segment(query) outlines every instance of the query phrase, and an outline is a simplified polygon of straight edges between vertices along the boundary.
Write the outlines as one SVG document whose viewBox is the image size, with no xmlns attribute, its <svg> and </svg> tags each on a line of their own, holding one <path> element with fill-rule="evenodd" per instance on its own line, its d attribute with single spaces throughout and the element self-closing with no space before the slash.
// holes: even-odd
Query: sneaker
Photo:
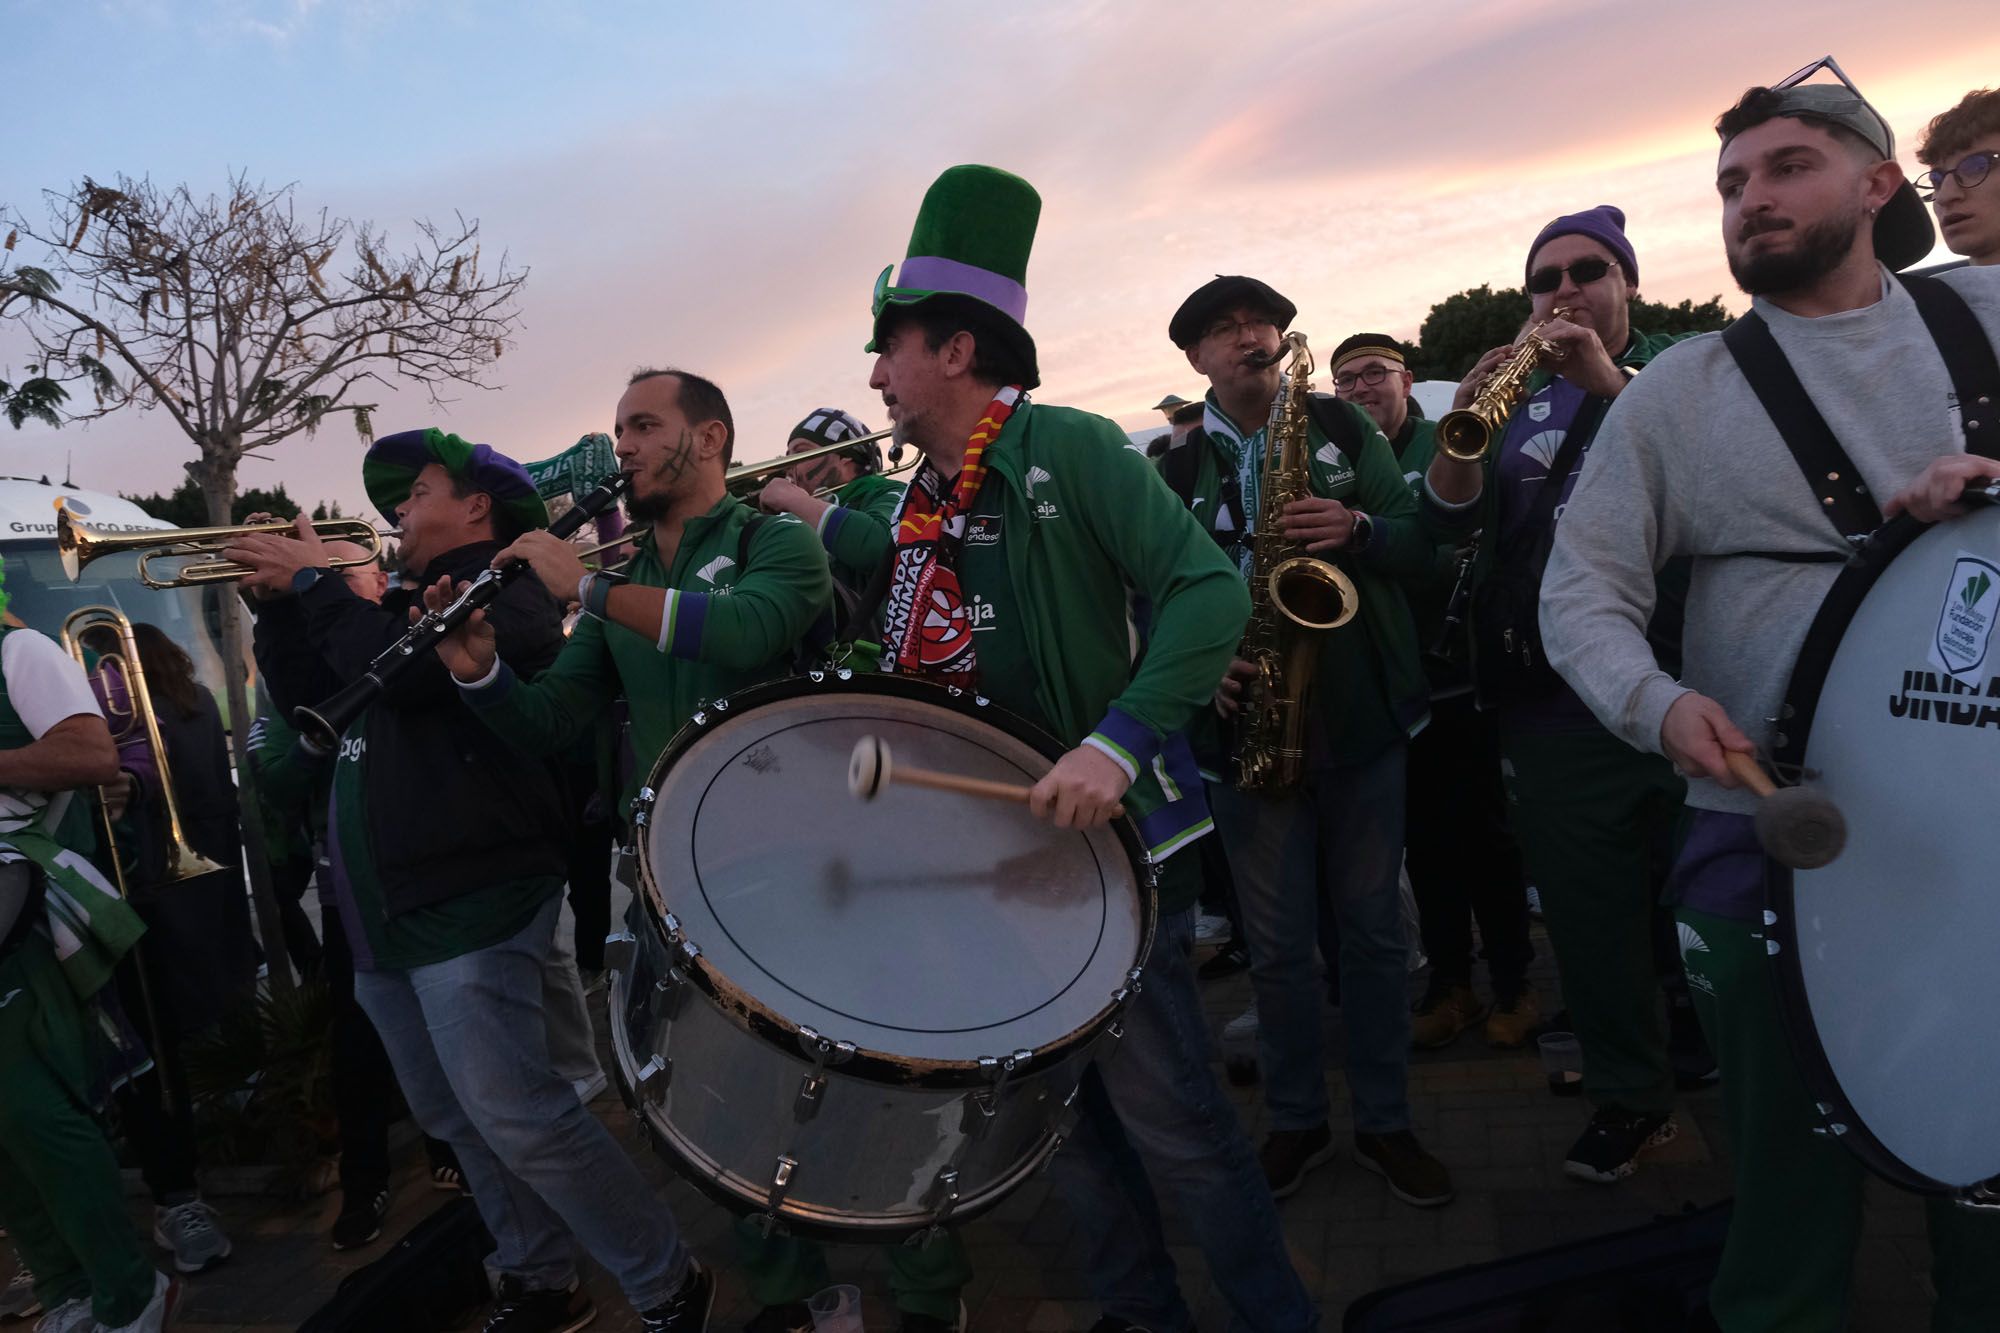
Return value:
<svg viewBox="0 0 2000 1333">
<path fill-rule="evenodd" d="M 918 1312 L 899 1311 L 899 1333 L 962 1333 L 967 1323 L 966 1307 L 961 1299 L 958 1303 L 955 1317 L 949 1321 Z"/>
<path fill-rule="evenodd" d="M 95 1326 L 90 1298 L 86 1296 L 65 1302 L 47 1313 L 35 1326 L 33 1333 L 89 1333 Z"/>
<path fill-rule="evenodd" d="M 429 1174 L 432 1187 L 437 1190 L 456 1193 L 465 1193 L 462 1173 L 455 1161 L 433 1163 Z"/>
<path fill-rule="evenodd" d="M 1227 916 L 1202 914 L 1197 916 L 1194 933 L 1196 947 L 1218 947 L 1229 944 L 1233 939 L 1233 928 Z"/>
<path fill-rule="evenodd" d="M 483 1327 L 483 1333 L 574 1333 L 593 1322 L 597 1314 L 594 1305 L 578 1284 L 573 1283 L 566 1289 L 529 1289 L 513 1274 L 501 1274 L 496 1302 Z"/>
<path fill-rule="evenodd" d="M 1436 1049 L 1449 1045 L 1465 1030 L 1481 1020 L 1487 1008 L 1478 1001 L 1469 984 L 1458 982 L 1442 982 L 1434 976 L 1425 993 L 1414 1009 L 1411 1030 L 1412 1046 L 1419 1049 Z"/>
<path fill-rule="evenodd" d="M 1311 1169 L 1331 1159 L 1334 1153 L 1331 1131 L 1327 1124 L 1323 1123 L 1307 1130 L 1273 1131 L 1266 1140 L 1260 1154 L 1260 1163 L 1274 1199 L 1284 1199 L 1299 1189 Z"/>
<path fill-rule="evenodd" d="M 608 1077 L 601 1067 L 592 1078 L 572 1080 L 572 1085 L 580 1102 L 586 1106 L 605 1093 L 608 1087 Z"/>
<path fill-rule="evenodd" d="M 1672 1116 L 1630 1112 L 1616 1106 L 1599 1107 L 1586 1129 L 1568 1152 L 1563 1169 L 1572 1177 L 1597 1183 L 1612 1184 L 1635 1173 L 1639 1153 L 1661 1146 L 1675 1139 L 1678 1127 Z"/>
<path fill-rule="evenodd" d="M 1214 955 L 1199 965 L 1196 970 L 1197 980 L 1205 982 L 1224 978 L 1247 970 L 1249 966 L 1248 952 L 1241 942 L 1233 941 L 1223 947 Z"/>
<path fill-rule="evenodd" d="M 691 1258 L 689 1273 L 674 1294 L 662 1305 L 640 1313 L 640 1333 L 705 1333 L 712 1309 L 715 1292 L 715 1281 L 711 1272 Z"/>
<path fill-rule="evenodd" d="M 1226 1076 L 1232 1085 L 1248 1086 L 1257 1082 L 1259 1075 L 1257 1051 L 1260 1028 L 1257 1006 L 1253 1001 L 1249 1008 L 1223 1027 L 1221 1037 Z"/>
<path fill-rule="evenodd" d="M 1415 1207 L 1437 1207 L 1451 1202 L 1456 1195 L 1447 1170 L 1436 1158 L 1423 1149 L 1409 1130 L 1380 1135 L 1359 1133 L 1354 1136 L 1357 1165 L 1382 1177 L 1395 1197 Z"/>
<path fill-rule="evenodd" d="M 387 1187 L 349 1191 L 344 1194 L 342 1208 L 330 1231 L 331 1245 L 336 1250 L 349 1250 L 369 1244 L 381 1235 L 391 1196 Z"/>
<path fill-rule="evenodd" d="M 1525 896 L 1529 917 L 1538 920 L 1544 919 L 1544 912 L 1538 889 L 1532 885 L 1528 885 L 1525 890 Z"/>
<path fill-rule="evenodd" d="M 174 1269 L 183 1274 L 199 1273 L 228 1258 L 232 1251 L 232 1244 L 218 1225 L 215 1211 L 201 1199 L 196 1198 L 180 1204 L 156 1208 L 153 1242 L 172 1253 Z"/>
<path fill-rule="evenodd" d="M 810 1333 L 814 1326 L 810 1310 L 805 1302 L 792 1302 L 784 1304 L 764 1306 L 759 1313 L 744 1324 L 744 1333 Z"/>
<path fill-rule="evenodd" d="M 1538 996 L 1531 986 L 1522 984 L 1516 987 L 1498 991 L 1494 1003 L 1485 1020 L 1484 1037 L 1487 1044 L 1494 1048 L 1512 1049 L 1524 1046 L 1535 1033 L 1541 1022 Z"/>
<path fill-rule="evenodd" d="M 34 1292 L 34 1276 L 26 1265 L 17 1263 L 16 1271 L 4 1289 L 0 1289 L 0 1319 L 12 1320 L 23 1319 L 41 1312 L 42 1307 Z"/>
<path fill-rule="evenodd" d="M 89 1326 L 95 1333 L 160 1333 L 172 1323 L 181 1293 L 181 1285 L 178 1279 L 163 1273 L 155 1273 L 154 1296 L 136 1320 L 114 1328 L 95 1321 Z M 76 1328 L 81 1331 L 85 1326 L 79 1323 Z"/>
</svg>

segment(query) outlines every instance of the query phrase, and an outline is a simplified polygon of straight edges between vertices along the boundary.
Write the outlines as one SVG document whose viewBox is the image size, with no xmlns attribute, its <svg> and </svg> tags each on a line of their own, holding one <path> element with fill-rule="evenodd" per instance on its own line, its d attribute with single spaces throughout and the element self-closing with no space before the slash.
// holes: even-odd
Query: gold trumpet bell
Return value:
<svg viewBox="0 0 2000 1333">
<path fill-rule="evenodd" d="M 248 567 L 220 557 L 224 550 L 243 536 L 260 533 L 291 535 L 294 530 L 291 522 L 176 529 L 172 528 L 115 534 L 93 530 L 80 523 L 61 497 L 55 500 L 58 556 L 70 582 L 78 582 L 84 567 L 105 556 L 131 551 L 140 552 L 138 577 L 147 588 L 164 589 L 233 581 L 251 573 Z M 329 566 L 338 569 L 374 563 L 380 556 L 384 541 L 400 534 L 382 530 L 361 519 L 316 520 L 311 525 L 322 540 L 351 542 L 365 549 L 362 556 L 330 559 Z M 161 559 L 185 559 L 190 562 L 166 577 L 155 577 L 150 562 Z"/>
</svg>

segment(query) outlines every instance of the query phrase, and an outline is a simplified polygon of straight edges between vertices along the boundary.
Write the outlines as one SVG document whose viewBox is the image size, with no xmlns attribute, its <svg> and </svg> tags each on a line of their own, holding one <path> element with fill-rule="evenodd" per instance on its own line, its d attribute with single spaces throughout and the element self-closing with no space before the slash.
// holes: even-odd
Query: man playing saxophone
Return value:
<svg viewBox="0 0 2000 1333">
<path fill-rule="evenodd" d="M 1547 347 L 1536 354 L 1505 346 L 1485 354 L 1459 389 L 1454 408 L 1475 408 L 1499 421 L 1481 458 L 1453 458 L 1441 447 L 1427 474 L 1426 510 L 1451 510 L 1486 534 L 1473 573 L 1471 656 L 1479 705 L 1498 714 L 1509 809 L 1529 879 L 1539 890 L 1571 1020 L 1584 1053 L 1584 1090 L 1594 1116 L 1567 1155 L 1565 1170 L 1577 1178 L 1609 1184 L 1633 1173 L 1639 1152 L 1674 1138 L 1674 1077 L 1658 1015 L 1653 917 L 1685 786 L 1663 757 L 1634 750 L 1597 723 L 1581 700 L 1547 665 L 1536 626 L 1540 584 L 1556 526 L 1606 409 L 1647 362 L 1677 338 L 1635 331 L 1628 312 L 1639 278 L 1622 211 L 1607 204 L 1552 220 L 1535 239 L 1526 259 L 1532 335 Z M 1685 563 L 1664 570 L 1651 637 L 1664 660 L 1678 665 L 1679 610 L 1687 588 Z M 1492 392 L 1487 377 L 1520 371 L 1513 393 Z"/>
<path fill-rule="evenodd" d="M 1339 560 L 1359 601 L 1345 625 L 1324 631 L 1305 679 L 1284 682 L 1291 701 L 1250 698 L 1261 706 L 1303 710 L 1301 772 L 1239 791 L 1215 734 L 1208 737 L 1210 798 L 1238 889 L 1248 942 L 1272 1132 L 1261 1151 L 1266 1180 L 1279 1197 L 1298 1189 L 1308 1171 L 1334 1154 L 1320 1037 L 1323 994 L 1313 956 L 1319 881 L 1325 880 L 1338 924 L 1341 1007 L 1349 1025 L 1347 1065 L 1360 1165 L 1384 1176 L 1397 1197 L 1418 1207 L 1445 1204 L 1454 1194 L 1447 1171 L 1414 1138 L 1406 1088 L 1410 1022 L 1405 997 L 1407 946 L 1399 889 L 1407 739 L 1425 718 L 1428 694 L 1411 617 L 1397 580 L 1428 577 L 1436 551 L 1391 448 L 1371 419 L 1354 406 L 1298 392 L 1287 417 L 1306 429 L 1303 478 L 1265 476 L 1266 435 L 1284 376 L 1276 357 L 1295 306 L 1256 278 L 1219 277 L 1190 295 L 1170 321 L 1169 336 L 1210 383 L 1203 425 L 1161 456 L 1161 474 L 1247 577 L 1259 563 L 1255 540 L 1283 540 L 1283 554 Z M 1238 714 L 1254 667 L 1239 656 L 1216 698 L 1222 716 Z M 1272 493 L 1297 493 L 1279 512 L 1266 499 Z M 1253 632 L 1267 600 L 1253 587 Z"/>
</svg>

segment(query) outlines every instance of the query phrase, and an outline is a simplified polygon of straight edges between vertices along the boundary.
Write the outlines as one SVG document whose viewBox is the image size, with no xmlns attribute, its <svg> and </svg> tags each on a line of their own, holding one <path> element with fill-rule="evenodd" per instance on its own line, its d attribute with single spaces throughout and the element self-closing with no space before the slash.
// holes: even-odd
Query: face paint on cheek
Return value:
<svg viewBox="0 0 2000 1333">
<path fill-rule="evenodd" d="M 678 439 L 665 450 L 654 472 L 655 477 L 663 483 L 670 483 L 680 478 L 686 471 L 691 461 L 693 440 L 691 429 L 684 427 Z"/>
</svg>

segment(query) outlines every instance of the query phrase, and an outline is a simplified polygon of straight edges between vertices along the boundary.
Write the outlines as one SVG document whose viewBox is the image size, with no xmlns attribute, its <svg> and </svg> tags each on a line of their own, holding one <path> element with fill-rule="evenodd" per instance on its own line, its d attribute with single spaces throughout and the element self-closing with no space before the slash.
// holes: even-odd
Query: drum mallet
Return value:
<svg viewBox="0 0 2000 1333">
<path fill-rule="evenodd" d="M 869 734 L 857 742 L 851 755 L 848 784 L 851 794 L 864 801 L 872 800 L 891 782 L 1025 804 L 1029 800 L 1030 787 L 893 764 L 889 744 L 879 736 Z M 1113 818 L 1123 817 L 1126 809 L 1119 803 L 1110 811 Z"/>
<path fill-rule="evenodd" d="M 1752 755 L 1737 751 L 1724 751 L 1731 773 L 1760 799 L 1755 818 L 1757 836 L 1766 853 L 1781 864 L 1796 869 L 1816 869 L 1828 864 L 1843 852 L 1847 834 L 1844 817 L 1830 798 L 1808 786 L 1777 787 Z"/>
</svg>

